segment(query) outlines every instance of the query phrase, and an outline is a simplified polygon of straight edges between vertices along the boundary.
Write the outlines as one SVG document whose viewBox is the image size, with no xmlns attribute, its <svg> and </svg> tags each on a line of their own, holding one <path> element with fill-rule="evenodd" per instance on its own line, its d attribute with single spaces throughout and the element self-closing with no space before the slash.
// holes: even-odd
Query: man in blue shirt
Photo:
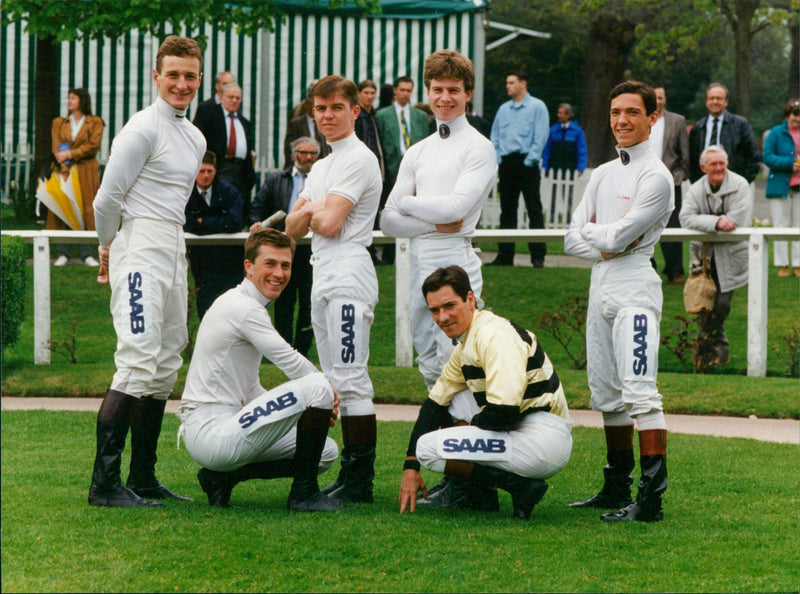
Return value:
<svg viewBox="0 0 800 594">
<path fill-rule="evenodd" d="M 571 104 L 563 103 L 558 106 L 557 116 L 558 122 L 550 127 L 549 136 L 542 155 L 542 169 L 545 173 L 552 168 L 556 171 L 565 170 L 581 175 L 586 168 L 587 162 L 587 145 L 584 131 L 573 119 L 574 113 Z"/>
<path fill-rule="evenodd" d="M 529 229 L 540 229 L 544 227 L 544 222 L 540 194 L 540 177 L 539 164 L 549 131 L 549 114 L 544 102 L 527 93 L 527 74 L 517 70 L 506 77 L 506 90 L 511 99 L 500 107 L 495 117 L 491 131 L 491 139 L 496 151 L 499 165 L 498 182 L 501 204 L 500 227 L 504 229 L 517 229 L 517 210 L 520 192 L 522 192 L 529 218 Z M 514 243 L 500 243 L 497 257 L 490 265 L 514 265 Z M 528 243 L 533 267 L 542 268 L 547 247 L 544 243 Z"/>
</svg>

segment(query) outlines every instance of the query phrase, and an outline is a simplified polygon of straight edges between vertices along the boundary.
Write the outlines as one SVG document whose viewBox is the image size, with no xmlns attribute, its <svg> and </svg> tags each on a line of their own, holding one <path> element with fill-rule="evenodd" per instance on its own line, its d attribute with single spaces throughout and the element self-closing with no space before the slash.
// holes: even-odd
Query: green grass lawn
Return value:
<svg viewBox="0 0 800 594">
<path fill-rule="evenodd" d="M 223 591 L 440 592 L 782 592 L 798 590 L 798 450 L 797 446 L 676 434 L 670 436 L 670 484 L 664 500 L 665 521 L 655 524 L 611 525 L 601 522 L 597 510 L 571 510 L 566 503 L 590 495 L 600 486 L 604 447 L 602 430 L 575 428 L 572 460 L 563 471 L 548 481 L 551 487 L 528 523 L 512 519 L 510 497 L 501 491 L 499 514 L 427 509 L 399 516 L 396 502 L 403 458 L 411 423 L 380 422 L 374 504 L 328 514 L 294 514 L 285 509 L 290 480 L 250 481 L 234 489 L 231 509 L 210 509 L 195 478 L 197 467 L 185 451 L 174 448 L 178 421 L 172 414 L 165 419 L 159 450 L 159 478 L 176 491 L 196 498 L 193 502 L 168 502 L 164 509 L 115 509 L 90 507 L 86 500 L 94 451 L 94 413 L 35 411 L 2 412 L 2 591 L 120 591 L 143 592 Z M 334 469 L 319 478 L 322 486 L 333 479 Z M 440 477 L 424 471 L 430 486 Z M 330 434 L 342 443 L 338 426 Z"/>
</svg>

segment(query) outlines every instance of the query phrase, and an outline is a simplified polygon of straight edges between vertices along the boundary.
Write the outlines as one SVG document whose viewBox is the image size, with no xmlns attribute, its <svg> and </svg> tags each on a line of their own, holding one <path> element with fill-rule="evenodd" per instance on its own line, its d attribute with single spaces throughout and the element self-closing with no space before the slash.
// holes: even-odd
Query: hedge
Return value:
<svg viewBox="0 0 800 594">
<path fill-rule="evenodd" d="M 25 245 L 21 238 L 10 236 L 2 236 L 0 247 L 0 287 L 2 326 L 2 348 L 15 343 L 19 336 L 19 331 L 24 315 L 24 304 L 26 285 L 26 252 Z"/>
</svg>

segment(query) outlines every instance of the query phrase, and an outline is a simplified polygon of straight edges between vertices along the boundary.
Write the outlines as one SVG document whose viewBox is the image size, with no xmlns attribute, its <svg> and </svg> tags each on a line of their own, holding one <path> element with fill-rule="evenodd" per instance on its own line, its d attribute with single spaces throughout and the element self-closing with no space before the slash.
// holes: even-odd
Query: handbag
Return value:
<svg viewBox="0 0 800 594">
<path fill-rule="evenodd" d="M 685 308 L 688 313 L 694 313 L 709 312 L 713 310 L 717 289 L 711 274 L 708 262 L 706 256 L 706 247 L 703 243 L 701 257 L 702 267 L 697 270 L 693 270 L 684 285 L 684 304 Z"/>
</svg>

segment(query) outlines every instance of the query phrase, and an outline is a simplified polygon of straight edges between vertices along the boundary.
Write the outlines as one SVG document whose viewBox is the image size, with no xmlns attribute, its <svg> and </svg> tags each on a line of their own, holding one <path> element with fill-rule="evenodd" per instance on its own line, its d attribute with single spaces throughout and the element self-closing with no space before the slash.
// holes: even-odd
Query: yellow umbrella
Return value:
<svg viewBox="0 0 800 594">
<path fill-rule="evenodd" d="M 74 230 L 83 230 L 85 227 L 82 212 L 82 196 L 77 174 L 72 166 L 66 179 L 56 170 L 46 179 L 40 178 L 37 189 L 36 197 L 41 202 L 68 226 Z"/>
</svg>

